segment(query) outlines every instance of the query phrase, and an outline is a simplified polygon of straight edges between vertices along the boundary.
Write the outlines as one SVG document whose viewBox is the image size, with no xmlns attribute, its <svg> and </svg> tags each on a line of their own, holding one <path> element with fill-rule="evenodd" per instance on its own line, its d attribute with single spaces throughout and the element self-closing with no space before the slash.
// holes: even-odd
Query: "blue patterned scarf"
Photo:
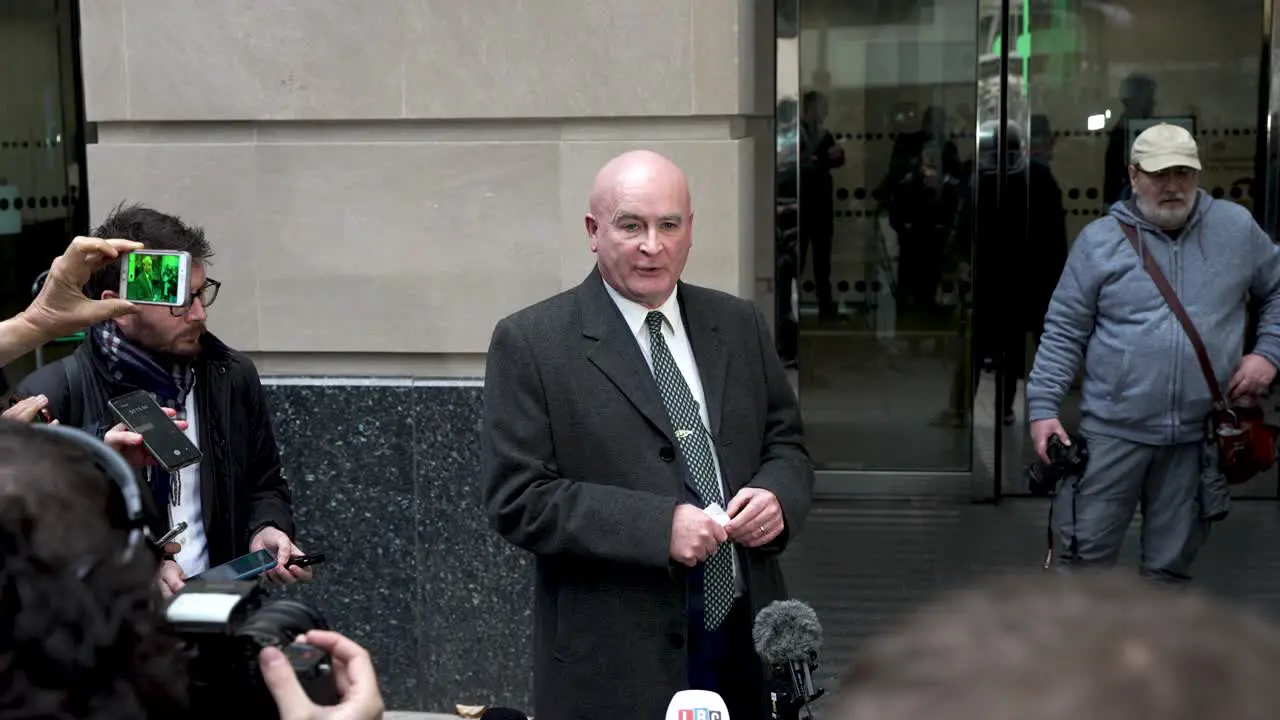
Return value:
<svg viewBox="0 0 1280 720">
<path fill-rule="evenodd" d="M 118 326 L 111 321 L 91 327 L 89 335 L 92 350 L 103 362 L 110 377 L 118 383 L 148 392 L 161 406 L 174 409 L 179 420 L 186 419 L 186 401 L 194 383 L 195 376 L 193 363 L 165 360 L 131 342 L 121 334 Z M 181 497 L 181 471 L 171 474 L 158 465 L 149 469 L 148 480 L 158 509 L 178 505 Z"/>
</svg>

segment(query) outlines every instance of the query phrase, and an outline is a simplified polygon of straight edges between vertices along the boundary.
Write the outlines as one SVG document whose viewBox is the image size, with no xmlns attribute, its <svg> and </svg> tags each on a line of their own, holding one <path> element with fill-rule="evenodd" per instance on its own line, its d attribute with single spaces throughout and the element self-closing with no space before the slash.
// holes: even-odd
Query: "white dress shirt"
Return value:
<svg viewBox="0 0 1280 720">
<path fill-rule="evenodd" d="M 723 478 L 716 448 L 710 429 L 709 415 L 703 387 L 690 341 L 681 315 L 677 288 L 661 306 L 655 309 L 661 312 L 666 320 L 662 327 L 662 334 L 674 361 L 698 406 L 699 415 L 707 434 L 707 439 L 710 446 L 715 475 L 723 496 L 722 509 L 726 509 L 731 498 Z M 650 309 L 624 297 L 605 281 L 605 288 L 617 306 L 639 346 L 651 373 L 654 373 L 650 335 L 647 320 Z M 740 597 L 742 591 L 742 580 L 736 551 L 732 554 L 735 583 Z"/>
<path fill-rule="evenodd" d="M 168 508 L 172 526 L 185 521 L 188 528 L 174 540 L 182 545 L 181 550 L 174 559 L 187 576 L 191 577 L 208 569 L 207 539 L 203 518 L 200 479 L 202 462 L 179 470 L 181 491 L 176 506 L 172 505 Z M 186 399 L 185 419 L 188 424 L 185 434 L 198 448 L 200 443 L 196 397 L 194 384 Z"/>
</svg>

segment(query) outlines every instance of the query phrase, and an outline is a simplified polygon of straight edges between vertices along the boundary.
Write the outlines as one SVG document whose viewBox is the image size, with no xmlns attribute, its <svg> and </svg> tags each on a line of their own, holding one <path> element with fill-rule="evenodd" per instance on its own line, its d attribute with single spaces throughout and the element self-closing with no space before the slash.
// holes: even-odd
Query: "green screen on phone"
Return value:
<svg viewBox="0 0 1280 720">
<path fill-rule="evenodd" d="M 126 299 L 130 301 L 159 303 L 179 305 L 179 276 L 181 257 L 176 255 L 135 252 L 126 256 L 127 262 L 127 274 Z"/>
</svg>

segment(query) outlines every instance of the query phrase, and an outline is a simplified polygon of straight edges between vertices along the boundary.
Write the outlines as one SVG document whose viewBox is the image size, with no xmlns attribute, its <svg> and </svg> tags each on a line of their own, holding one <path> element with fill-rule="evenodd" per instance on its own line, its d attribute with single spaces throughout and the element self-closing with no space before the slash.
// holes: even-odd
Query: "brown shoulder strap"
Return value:
<svg viewBox="0 0 1280 720">
<path fill-rule="evenodd" d="M 1191 319 L 1153 256 L 1144 250 L 1136 228 L 1130 224 L 1118 221 L 1131 245 L 1142 260 L 1148 273 L 1166 302 L 1181 324 L 1196 354 L 1202 371 L 1211 392 L 1215 405 L 1219 409 L 1225 409 L 1226 405 L 1205 346 Z"/>
</svg>

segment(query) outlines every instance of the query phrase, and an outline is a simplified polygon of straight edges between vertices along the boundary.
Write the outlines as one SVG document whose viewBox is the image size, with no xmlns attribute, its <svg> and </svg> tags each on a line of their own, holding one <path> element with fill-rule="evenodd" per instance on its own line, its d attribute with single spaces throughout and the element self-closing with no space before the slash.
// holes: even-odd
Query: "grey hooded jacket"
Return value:
<svg viewBox="0 0 1280 720">
<path fill-rule="evenodd" d="M 1130 202 L 1115 202 L 1109 215 L 1088 224 L 1074 243 L 1046 315 L 1044 332 L 1027 385 L 1029 420 L 1054 419 L 1083 357 L 1085 361 L 1082 391 L 1082 430 L 1146 444 L 1165 445 L 1202 440 L 1212 399 L 1190 341 L 1143 267 L 1143 262 L 1125 237 L 1117 218 L 1138 227 L 1145 251 L 1153 254 L 1204 340 L 1222 391 L 1241 361 L 1249 294 L 1263 299 L 1255 352 L 1280 367 L 1280 250 L 1240 204 L 1215 200 L 1199 189 L 1195 208 L 1187 225 L 1175 240 L 1139 215 Z"/>
</svg>

